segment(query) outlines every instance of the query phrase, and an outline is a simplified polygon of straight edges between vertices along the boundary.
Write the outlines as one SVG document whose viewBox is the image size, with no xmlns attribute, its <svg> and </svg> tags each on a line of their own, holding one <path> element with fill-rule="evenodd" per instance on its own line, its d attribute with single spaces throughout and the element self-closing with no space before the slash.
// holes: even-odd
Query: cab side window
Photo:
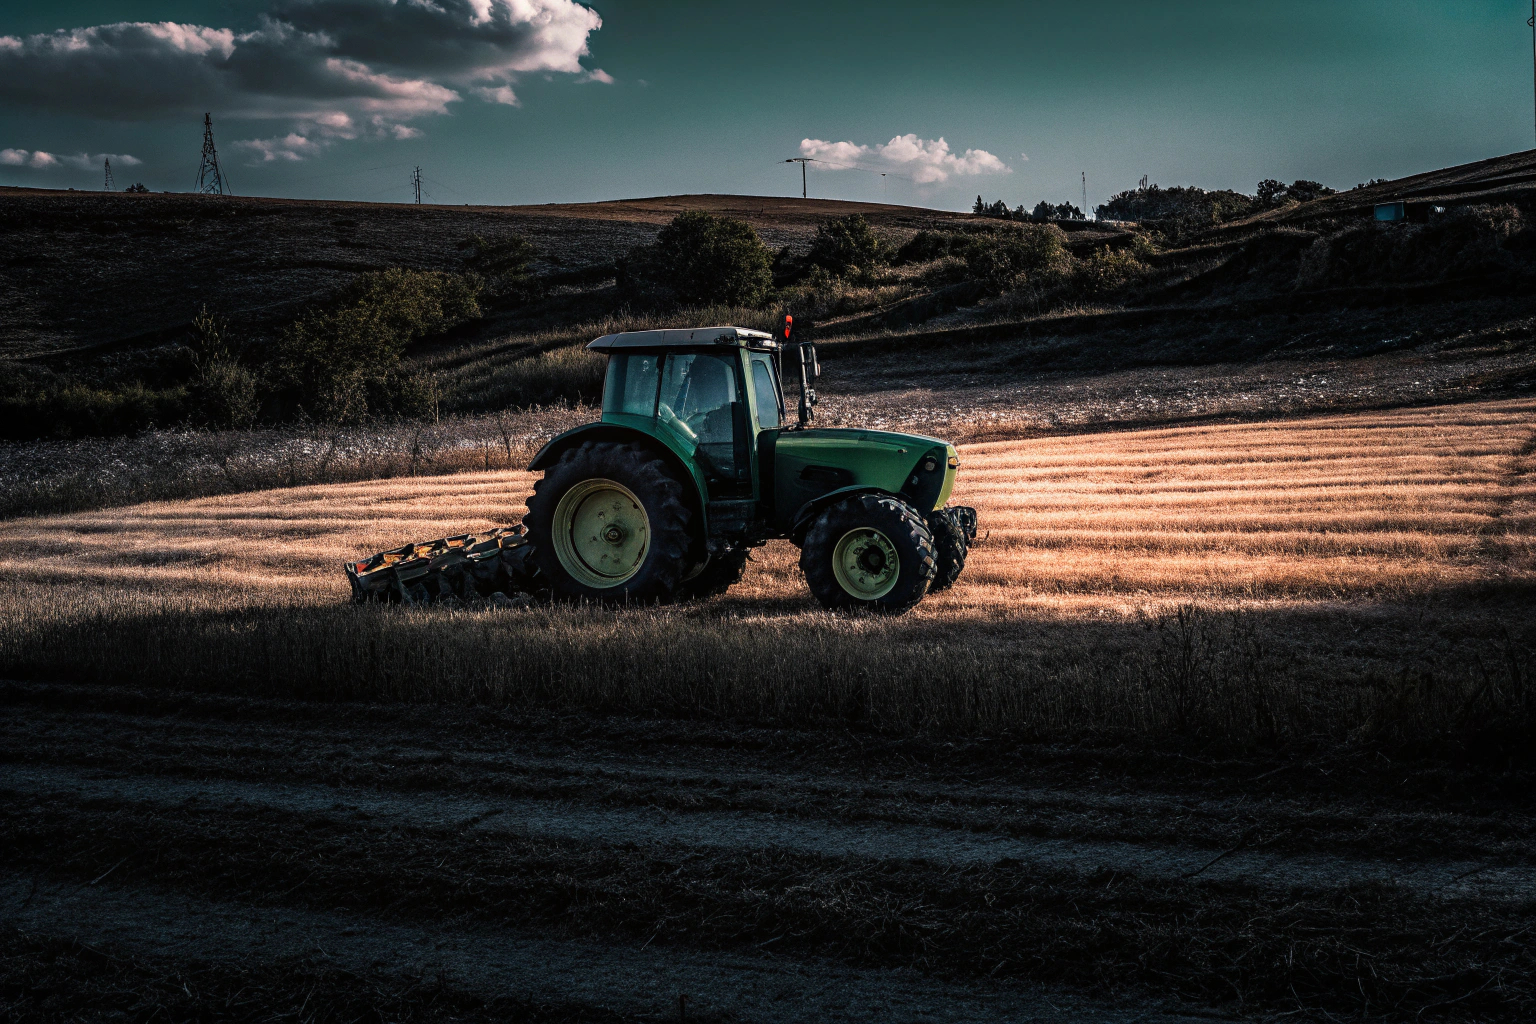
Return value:
<svg viewBox="0 0 1536 1024">
<path fill-rule="evenodd" d="M 756 404 L 759 429 L 777 428 L 782 425 L 783 413 L 779 390 L 776 380 L 771 358 L 765 355 L 753 354 L 751 358 L 754 396 Z"/>
</svg>

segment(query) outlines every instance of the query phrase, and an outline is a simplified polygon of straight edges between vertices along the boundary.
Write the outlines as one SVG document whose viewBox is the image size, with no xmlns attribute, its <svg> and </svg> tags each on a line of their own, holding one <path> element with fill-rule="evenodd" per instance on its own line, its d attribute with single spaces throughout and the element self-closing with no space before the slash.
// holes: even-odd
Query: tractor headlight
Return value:
<svg viewBox="0 0 1536 1024">
<path fill-rule="evenodd" d="M 933 472 L 937 467 L 937 463 L 935 459 L 929 456 L 922 464 L 922 468 L 924 472 Z"/>
</svg>

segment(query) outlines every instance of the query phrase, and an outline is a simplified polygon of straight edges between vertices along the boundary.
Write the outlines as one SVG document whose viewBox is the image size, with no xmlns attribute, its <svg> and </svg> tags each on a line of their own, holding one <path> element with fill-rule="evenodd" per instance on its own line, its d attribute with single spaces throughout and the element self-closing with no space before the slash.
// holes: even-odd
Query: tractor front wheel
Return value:
<svg viewBox="0 0 1536 1024">
<path fill-rule="evenodd" d="M 683 501 L 684 489 L 662 458 L 637 445 L 589 441 L 566 451 L 535 485 L 525 522 L 532 547 L 531 559 L 559 599 L 607 602 L 669 602 L 677 593 L 690 544 L 691 511 Z"/>
<path fill-rule="evenodd" d="M 867 494 L 854 496 L 827 508 L 807 531 L 799 561 L 814 596 L 827 608 L 862 608 L 886 614 L 899 614 L 910 609 L 924 596 L 937 569 L 932 535 L 919 514 L 907 504 L 892 497 Z"/>
</svg>

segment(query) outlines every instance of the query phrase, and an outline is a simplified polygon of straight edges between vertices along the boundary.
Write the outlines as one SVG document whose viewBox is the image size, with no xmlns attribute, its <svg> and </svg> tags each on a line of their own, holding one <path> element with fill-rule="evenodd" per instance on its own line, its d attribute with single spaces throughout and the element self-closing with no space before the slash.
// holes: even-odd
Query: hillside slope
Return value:
<svg viewBox="0 0 1536 1024">
<path fill-rule="evenodd" d="M 539 248 L 538 272 L 548 275 L 604 268 L 634 245 L 652 241 L 657 229 L 683 210 L 700 210 L 749 220 L 772 247 L 802 243 L 822 218 L 860 213 L 877 225 L 913 229 L 961 220 L 965 216 L 918 208 L 832 201 L 733 196 L 676 196 L 602 203 L 516 207 L 455 207 L 164 194 L 87 193 L 0 188 L 0 357 L 36 357 L 89 346 L 154 344 L 182 330 L 201 306 L 250 320 L 280 320 L 308 299 L 362 272 L 395 266 L 450 270 L 459 267 L 466 237 L 518 233 Z"/>
</svg>

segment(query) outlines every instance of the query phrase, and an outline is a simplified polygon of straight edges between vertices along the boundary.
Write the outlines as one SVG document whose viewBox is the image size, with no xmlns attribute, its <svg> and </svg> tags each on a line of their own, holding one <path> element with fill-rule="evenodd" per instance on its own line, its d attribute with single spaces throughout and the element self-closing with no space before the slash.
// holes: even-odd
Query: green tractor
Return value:
<svg viewBox="0 0 1536 1024">
<path fill-rule="evenodd" d="M 732 327 L 629 332 L 599 337 L 587 347 L 608 357 L 601 420 L 560 434 L 539 451 L 529 469 L 542 470 L 525 521 L 529 566 L 558 599 L 608 602 L 658 602 L 718 595 L 741 578 L 751 548 L 785 537 L 801 548 L 800 564 L 814 596 L 825 606 L 900 613 L 956 580 L 977 527 L 974 509 L 947 506 L 959 462 L 953 445 L 931 437 L 869 430 L 812 428 L 818 361 L 810 343 L 791 346 L 792 320 L 786 316 L 783 344 L 771 334 Z M 792 346 L 800 372 L 799 424 L 785 423 L 782 358 Z"/>
</svg>

